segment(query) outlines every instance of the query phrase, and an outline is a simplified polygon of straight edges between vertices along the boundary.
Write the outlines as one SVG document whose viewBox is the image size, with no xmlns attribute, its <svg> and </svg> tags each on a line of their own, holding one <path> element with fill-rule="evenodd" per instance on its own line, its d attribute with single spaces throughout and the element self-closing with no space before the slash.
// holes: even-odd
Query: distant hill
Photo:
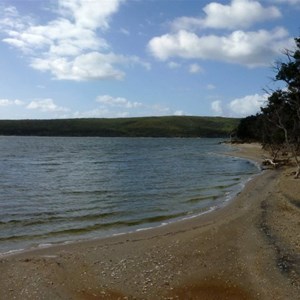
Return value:
<svg viewBox="0 0 300 300">
<path fill-rule="evenodd" d="M 175 116 L 167 116 L 163 117 L 142 117 L 136 118 L 96 119 L 66 119 L 44 120 L 0 120 L 0 135 L 44 136 L 88 136 L 111 137 L 225 137 L 229 136 L 230 132 L 238 126 L 240 119 L 216 117 Z"/>
</svg>

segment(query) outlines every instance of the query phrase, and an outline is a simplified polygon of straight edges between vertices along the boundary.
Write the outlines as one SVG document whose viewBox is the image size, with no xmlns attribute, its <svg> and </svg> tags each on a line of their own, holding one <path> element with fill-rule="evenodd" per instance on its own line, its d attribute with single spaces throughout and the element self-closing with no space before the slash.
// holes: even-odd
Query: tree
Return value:
<svg viewBox="0 0 300 300">
<path fill-rule="evenodd" d="M 280 145 L 282 149 L 286 149 L 290 153 L 296 164 L 297 168 L 295 177 L 298 178 L 300 175 L 300 160 L 298 156 L 300 147 L 300 38 L 295 38 L 296 50 L 286 50 L 284 53 L 286 58 L 286 62 L 277 62 L 276 68 L 277 72 L 275 79 L 277 81 L 283 81 L 285 84 L 285 88 L 281 90 L 279 89 L 275 91 L 269 96 L 267 105 L 261 109 L 264 122 L 263 130 L 268 132 L 267 136 L 268 136 L 266 143 L 273 146 L 276 145 Z"/>
<path fill-rule="evenodd" d="M 246 117 L 242 119 L 241 120 L 237 129 L 236 134 L 238 138 L 249 142 L 254 141 L 261 141 L 261 135 L 260 137 L 261 127 L 260 116 L 258 113 L 257 115 L 253 115 Z"/>
<path fill-rule="evenodd" d="M 254 139 L 262 143 L 264 148 L 268 150 L 273 157 L 267 161 L 276 166 L 278 165 L 278 154 L 288 154 L 295 163 L 297 167 L 295 174 L 296 178 L 300 177 L 300 89 L 300 37 L 295 38 L 295 50 L 284 50 L 285 61 L 276 62 L 275 69 L 277 73 L 274 80 L 279 81 L 284 83 L 284 88 L 269 92 L 267 103 L 261 110 L 260 114 L 242 119 L 237 130 L 237 136 L 245 140 L 249 140 Z"/>
</svg>

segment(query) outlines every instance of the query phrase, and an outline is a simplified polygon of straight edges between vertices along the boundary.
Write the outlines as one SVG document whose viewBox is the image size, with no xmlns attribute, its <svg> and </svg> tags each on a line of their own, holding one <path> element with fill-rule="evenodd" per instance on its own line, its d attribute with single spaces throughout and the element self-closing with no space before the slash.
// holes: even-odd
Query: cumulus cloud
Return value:
<svg viewBox="0 0 300 300">
<path fill-rule="evenodd" d="M 32 19 L 29 17 L 24 17 L 20 16 L 16 8 L 12 6 L 4 7 L 1 6 L 2 11 L 0 21 L 0 29 L 6 32 L 7 33 L 14 28 L 14 29 L 19 30 L 23 30 L 27 27 L 32 25 L 33 23 Z"/>
<path fill-rule="evenodd" d="M 112 53 L 104 54 L 97 52 L 92 52 L 80 55 L 72 59 L 63 57 L 51 58 L 36 58 L 32 60 L 31 65 L 34 68 L 41 71 L 49 71 L 58 79 L 75 80 L 79 81 L 83 80 L 100 79 L 107 79 L 111 78 L 120 80 L 124 78 L 125 73 L 114 66 L 117 64 L 122 64 L 127 60 L 123 56 L 119 56 Z"/>
<path fill-rule="evenodd" d="M 116 97 L 109 95 L 100 95 L 96 98 L 96 102 L 99 103 L 99 107 L 92 110 L 80 113 L 76 113 L 75 117 L 105 117 L 109 118 L 116 117 L 149 116 L 175 115 L 184 115 L 184 112 L 181 110 L 174 110 L 170 107 L 158 104 L 146 104 L 141 102 L 129 100 L 124 97 Z"/>
<path fill-rule="evenodd" d="M 115 79 L 119 80 L 125 77 L 125 73 L 119 69 L 121 65 L 138 64 L 150 70 L 150 65 L 144 62 L 137 57 L 131 56 L 127 57 L 113 53 L 109 44 L 100 34 L 109 29 L 109 23 L 112 17 L 118 10 L 123 0 L 97 1 L 73 0 L 57 0 L 58 4 L 57 17 L 45 24 L 36 24 L 30 19 L 20 16 L 15 7 L 7 7 L 4 11 L 0 27 L 7 36 L 2 40 L 6 43 L 17 48 L 30 57 L 30 66 L 38 70 L 50 72 L 57 79 L 77 80 L 104 79 Z"/>
<path fill-rule="evenodd" d="M 261 107 L 265 105 L 268 95 L 263 95 L 255 94 L 253 95 L 248 95 L 244 97 L 235 99 L 230 102 L 228 106 L 231 113 L 236 116 L 243 117 L 255 114 L 259 112 Z"/>
<path fill-rule="evenodd" d="M 203 8 L 205 14 L 205 18 L 186 17 L 182 17 L 174 20 L 171 25 L 174 30 L 194 30 L 198 28 L 230 29 L 232 30 L 251 27 L 253 24 L 271 19 L 277 18 L 281 16 L 280 11 L 275 6 L 263 7 L 258 1 L 248 0 L 233 0 L 228 5 L 215 2 L 210 3 Z"/>
<path fill-rule="evenodd" d="M 10 24 L 6 21 L 7 26 L 5 28 L 8 37 L 3 39 L 3 41 L 13 46 L 17 47 L 24 52 L 34 52 L 37 50 L 43 50 L 42 54 L 53 55 L 77 55 L 83 51 L 99 49 L 100 48 L 107 48 L 108 46 L 105 40 L 97 37 L 96 32 L 97 26 L 91 27 L 86 27 L 72 19 L 73 18 L 68 19 L 58 16 L 58 18 L 51 21 L 44 25 L 36 25 L 32 22 L 26 22 L 24 17 L 19 15 L 15 8 L 10 8 L 15 11 L 15 16 L 6 13 L 6 17 L 4 19 L 8 20 L 13 19 Z M 86 5 L 84 6 L 92 5 L 92 3 L 98 3 L 98 7 L 100 2 L 82 1 Z M 99 19 L 99 28 L 101 24 Z M 61 0 L 60 0 L 60 2 L 66 2 Z"/>
<path fill-rule="evenodd" d="M 268 96 L 267 94 L 254 94 L 252 95 L 247 95 L 243 97 L 234 99 L 228 103 L 225 103 L 220 100 L 218 100 L 211 102 L 211 109 L 214 114 L 218 116 L 242 117 L 253 115 L 260 112 L 260 108 L 266 104 Z"/>
<path fill-rule="evenodd" d="M 287 31 L 283 28 L 277 28 L 271 31 L 263 30 L 246 32 L 241 30 L 235 31 L 225 36 L 209 35 L 198 36 L 197 34 L 184 30 L 174 33 L 167 34 L 151 39 L 148 44 L 148 48 L 152 55 L 158 59 L 163 61 L 175 57 L 179 57 L 189 59 L 209 59 L 244 65 L 249 67 L 253 67 L 269 65 L 273 58 L 277 56 L 281 50 L 295 43 L 289 36 Z"/>
<path fill-rule="evenodd" d="M 214 60 L 238 64 L 251 67 L 267 66 L 280 54 L 282 50 L 293 46 L 294 42 L 290 37 L 288 31 L 282 27 L 278 27 L 271 30 L 248 30 L 259 22 L 263 22 L 281 17 L 281 13 L 279 9 L 273 5 L 263 5 L 261 1 L 249 0 L 232 0 L 230 3 L 224 4 L 216 2 L 212 2 L 203 7 L 204 16 L 196 17 L 189 17 L 185 16 L 175 19 L 171 24 L 172 31 L 163 35 L 154 37 L 149 41 L 147 47 L 150 53 L 156 58 L 160 60 L 168 60 L 177 57 L 188 59 L 193 59 Z M 216 29 L 215 34 L 211 30 Z M 195 31 L 201 29 L 200 33 Z"/>
<path fill-rule="evenodd" d="M 121 97 L 113 97 L 109 95 L 102 95 L 97 97 L 96 101 L 99 103 L 110 106 L 124 107 L 127 108 L 137 108 L 143 106 L 143 104 L 139 102 L 134 102 L 130 101 L 125 98 Z"/>
<path fill-rule="evenodd" d="M 125 0 L 94 1 L 78 0 L 59 0 L 58 2 L 60 11 L 63 16 L 68 17 L 73 19 L 74 23 L 81 27 L 87 28 L 94 29 L 100 28 L 105 29 L 109 28 L 109 21 L 112 15 L 117 12 L 121 3 L 125 1 Z"/>
<path fill-rule="evenodd" d="M 24 105 L 24 102 L 20 100 L 16 99 L 15 100 L 5 99 L 0 99 L 0 107 L 3 106 L 1 107 L 14 106 L 19 106 Z"/>
<path fill-rule="evenodd" d="M 30 102 L 26 107 L 28 109 L 38 110 L 42 112 L 67 112 L 68 110 L 67 108 L 61 107 L 55 104 L 53 100 L 54 99 L 48 98 L 44 99 L 36 100 Z"/>
</svg>

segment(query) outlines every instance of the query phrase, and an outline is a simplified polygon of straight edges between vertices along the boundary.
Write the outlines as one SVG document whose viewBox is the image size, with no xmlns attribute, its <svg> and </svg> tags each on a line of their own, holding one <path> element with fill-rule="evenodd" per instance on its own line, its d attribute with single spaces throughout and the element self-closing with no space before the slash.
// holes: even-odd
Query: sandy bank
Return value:
<svg viewBox="0 0 300 300">
<path fill-rule="evenodd" d="M 179 222 L 155 229 L 104 239 L 38 250 L 0 259 L 0 299 L 222 299 L 300 299 L 300 182 L 287 175 L 289 169 L 277 171 L 269 170 L 252 180 L 240 194 L 224 208 L 194 219 Z M 242 145 L 235 155 L 260 160 L 263 156 L 258 146 Z"/>
</svg>

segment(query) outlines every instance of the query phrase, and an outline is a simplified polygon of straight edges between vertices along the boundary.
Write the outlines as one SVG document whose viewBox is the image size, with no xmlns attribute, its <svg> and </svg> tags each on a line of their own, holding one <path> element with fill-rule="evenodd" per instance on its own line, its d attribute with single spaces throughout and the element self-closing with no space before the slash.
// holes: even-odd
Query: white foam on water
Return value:
<svg viewBox="0 0 300 300">
<path fill-rule="evenodd" d="M 22 252 L 26 250 L 24 249 L 18 249 L 14 250 L 10 250 L 6 252 L 0 253 L 0 257 L 4 257 L 17 254 Z"/>
<path fill-rule="evenodd" d="M 41 244 L 40 244 L 36 247 L 38 248 L 42 248 L 43 249 L 44 248 L 48 248 L 54 245 L 51 243 L 43 243 Z"/>
</svg>

